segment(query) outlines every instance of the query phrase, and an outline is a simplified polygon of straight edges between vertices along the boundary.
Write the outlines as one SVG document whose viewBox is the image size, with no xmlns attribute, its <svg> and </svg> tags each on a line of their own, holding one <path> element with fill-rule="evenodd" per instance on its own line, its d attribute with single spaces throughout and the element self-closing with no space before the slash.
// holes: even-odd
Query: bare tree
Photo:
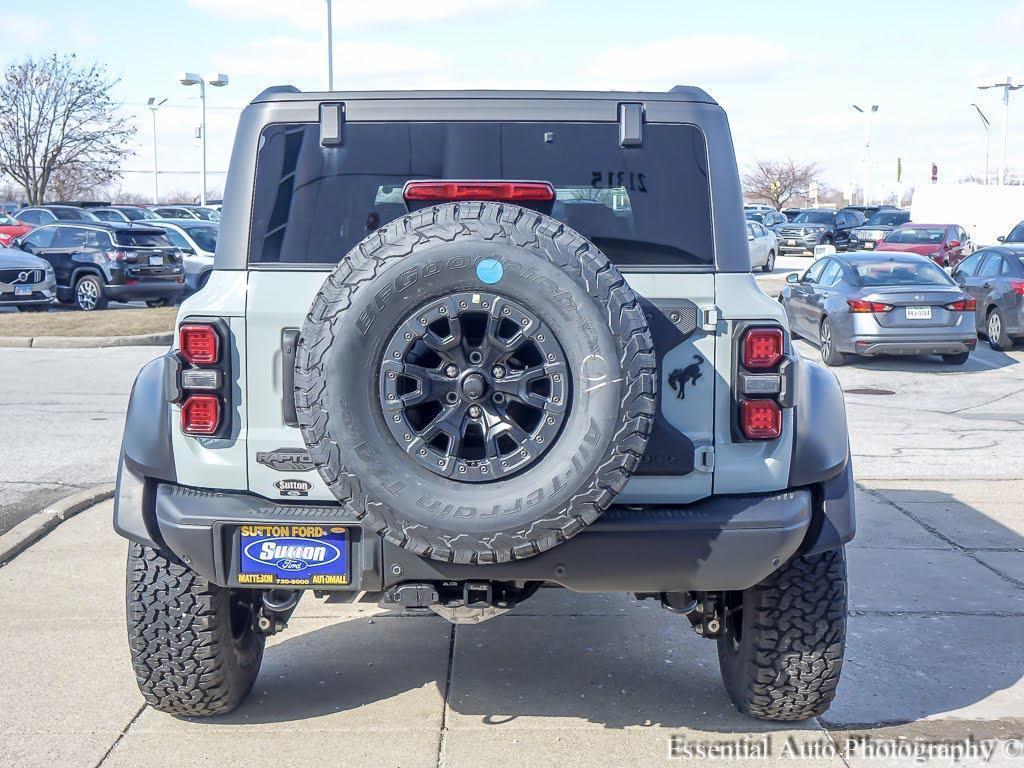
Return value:
<svg viewBox="0 0 1024 768">
<path fill-rule="evenodd" d="M 758 161 L 743 178 L 744 193 L 747 198 L 766 202 L 779 209 L 796 196 L 807 196 L 809 186 L 819 178 L 820 170 L 816 163 L 803 164 L 795 163 L 791 158 L 784 161 Z"/>
<path fill-rule="evenodd" d="M 63 178 L 64 184 L 87 182 L 94 186 L 102 186 L 119 177 L 122 160 L 132 152 L 128 145 L 136 130 L 129 120 L 116 114 L 121 105 L 112 99 L 110 91 L 117 81 L 108 78 L 105 68 L 97 64 L 79 66 L 74 55 L 59 56 L 52 54 L 41 59 L 28 58 L 8 66 L 0 83 L 0 174 L 10 177 L 21 187 L 30 205 L 43 202 L 52 184 Z"/>
</svg>

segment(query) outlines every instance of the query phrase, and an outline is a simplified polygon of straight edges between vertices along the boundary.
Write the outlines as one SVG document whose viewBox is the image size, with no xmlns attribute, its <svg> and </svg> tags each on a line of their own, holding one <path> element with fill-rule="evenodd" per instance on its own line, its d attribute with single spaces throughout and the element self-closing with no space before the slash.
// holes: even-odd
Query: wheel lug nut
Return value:
<svg viewBox="0 0 1024 768">
<path fill-rule="evenodd" d="M 453 378 L 457 376 L 459 372 L 457 367 L 454 365 L 450 365 L 446 367 L 445 372 L 448 377 Z"/>
<path fill-rule="evenodd" d="M 496 365 L 492 370 L 492 374 L 495 378 L 499 379 L 504 377 L 505 373 L 505 369 L 500 365 Z"/>
<path fill-rule="evenodd" d="M 473 405 L 468 409 L 469 415 L 473 418 L 478 418 L 481 414 L 481 410 L 479 406 Z"/>
</svg>

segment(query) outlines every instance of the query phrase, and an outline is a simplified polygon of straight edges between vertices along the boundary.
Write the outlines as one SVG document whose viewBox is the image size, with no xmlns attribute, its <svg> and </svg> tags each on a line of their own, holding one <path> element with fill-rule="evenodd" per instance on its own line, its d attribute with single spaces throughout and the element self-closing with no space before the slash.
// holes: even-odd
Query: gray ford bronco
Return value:
<svg viewBox="0 0 1024 768">
<path fill-rule="evenodd" d="M 702 90 L 680 86 L 667 93 L 501 92 L 303 92 L 275 86 L 244 109 L 232 154 L 214 270 L 207 285 L 181 305 L 174 348 L 141 369 L 131 395 L 119 469 L 113 526 L 130 541 L 127 570 L 127 630 L 138 684 L 150 705 L 176 715 L 220 715 L 240 705 L 257 678 L 267 636 L 284 629 L 302 593 L 333 602 L 370 601 L 405 611 L 432 611 L 455 623 L 480 622 L 511 610 L 543 588 L 631 593 L 683 616 L 699 635 L 716 641 L 726 691 L 740 711 L 765 720 L 799 720 L 823 713 L 835 694 L 844 652 L 846 601 L 845 545 L 854 534 L 853 486 L 843 395 L 832 373 L 795 353 L 783 308 L 760 290 L 751 273 L 734 151 L 725 111 Z"/>
</svg>

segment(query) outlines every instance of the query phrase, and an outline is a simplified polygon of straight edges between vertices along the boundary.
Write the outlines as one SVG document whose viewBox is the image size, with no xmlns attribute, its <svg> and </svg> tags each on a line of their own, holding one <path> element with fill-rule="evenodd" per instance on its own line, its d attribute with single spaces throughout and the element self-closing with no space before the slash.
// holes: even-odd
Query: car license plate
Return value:
<svg viewBox="0 0 1024 768">
<path fill-rule="evenodd" d="M 909 320 L 930 320 L 932 317 L 932 307 L 906 307 L 906 318 Z"/>
<path fill-rule="evenodd" d="M 793 246 L 797 245 L 797 241 L 794 239 L 791 239 L 787 240 L 787 245 L 792 246 Z"/>
<path fill-rule="evenodd" d="M 342 526 L 301 524 L 297 525 L 260 524 L 239 526 L 239 565 L 238 580 L 239 584 L 299 586 L 333 586 L 349 584 L 349 562 L 348 529 Z"/>
<path fill-rule="evenodd" d="M 867 249 L 868 250 L 872 249 L 875 247 L 875 243 L 872 241 L 867 241 L 863 243 L 863 248 Z"/>
<path fill-rule="evenodd" d="M 15 296 L 30 296 L 32 292 L 32 286 L 28 285 L 19 285 L 15 287 Z"/>
<path fill-rule="evenodd" d="M 152 266 L 163 266 L 164 261 L 162 256 L 149 256 L 149 264 Z"/>
</svg>

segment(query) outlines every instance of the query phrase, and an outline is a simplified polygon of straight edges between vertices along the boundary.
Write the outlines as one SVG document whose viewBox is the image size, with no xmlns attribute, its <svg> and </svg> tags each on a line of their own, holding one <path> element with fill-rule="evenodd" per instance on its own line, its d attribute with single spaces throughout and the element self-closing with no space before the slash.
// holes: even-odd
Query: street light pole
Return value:
<svg viewBox="0 0 1024 768">
<path fill-rule="evenodd" d="M 982 122 L 986 135 L 985 168 L 985 183 L 987 186 L 990 182 L 990 121 L 981 109 L 976 103 L 970 104 L 976 111 Z"/>
<path fill-rule="evenodd" d="M 187 72 L 179 76 L 179 82 L 184 86 L 200 85 L 201 117 L 200 135 L 201 141 L 201 184 L 200 205 L 206 206 L 207 182 L 207 138 L 205 86 L 207 82 L 211 85 L 217 87 L 227 86 L 229 79 L 226 74 L 218 74 L 207 81 L 202 76 Z"/>
<path fill-rule="evenodd" d="M 1007 152 L 1008 120 L 1009 100 L 1010 92 L 1024 87 L 1024 84 L 1015 84 L 1012 78 L 1007 76 L 1005 81 L 995 83 L 978 85 L 978 89 L 983 90 L 994 88 L 1003 88 L 1002 148 L 998 176 L 998 184 L 1003 186 L 1005 179 Z"/>
<path fill-rule="evenodd" d="M 333 92 L 334 88 L 333 55 L 333 35 L 332 12 L 332 0 L 326 0 L 327 12 L 327 57 L 328 79 L 328 90 Z"/>
<path fill-rule="evenodd" d="M 146 103 L 151 112 L 152 117 L 153 151 L 153 204 L 159 204 L 158 178 L 157 135 L 157 110 L 167 101 L 166 97 L 158 102 L 155 97 L 150 97 Z"/>
<path fill-rule="evenodd" d="M 865 118 L 865 146 L 864 150 L 862 190 L 863 205 L 867 206 L 869 197 L 868 192 L 869 175 L 870 153 L 871 129 L 871 121 L 872 115 L 878 111 L 878 105 L 871 105 L 867 109 L 855 104 L 851 107 L 859 113 L 863 114 Z"/>
</svg>

